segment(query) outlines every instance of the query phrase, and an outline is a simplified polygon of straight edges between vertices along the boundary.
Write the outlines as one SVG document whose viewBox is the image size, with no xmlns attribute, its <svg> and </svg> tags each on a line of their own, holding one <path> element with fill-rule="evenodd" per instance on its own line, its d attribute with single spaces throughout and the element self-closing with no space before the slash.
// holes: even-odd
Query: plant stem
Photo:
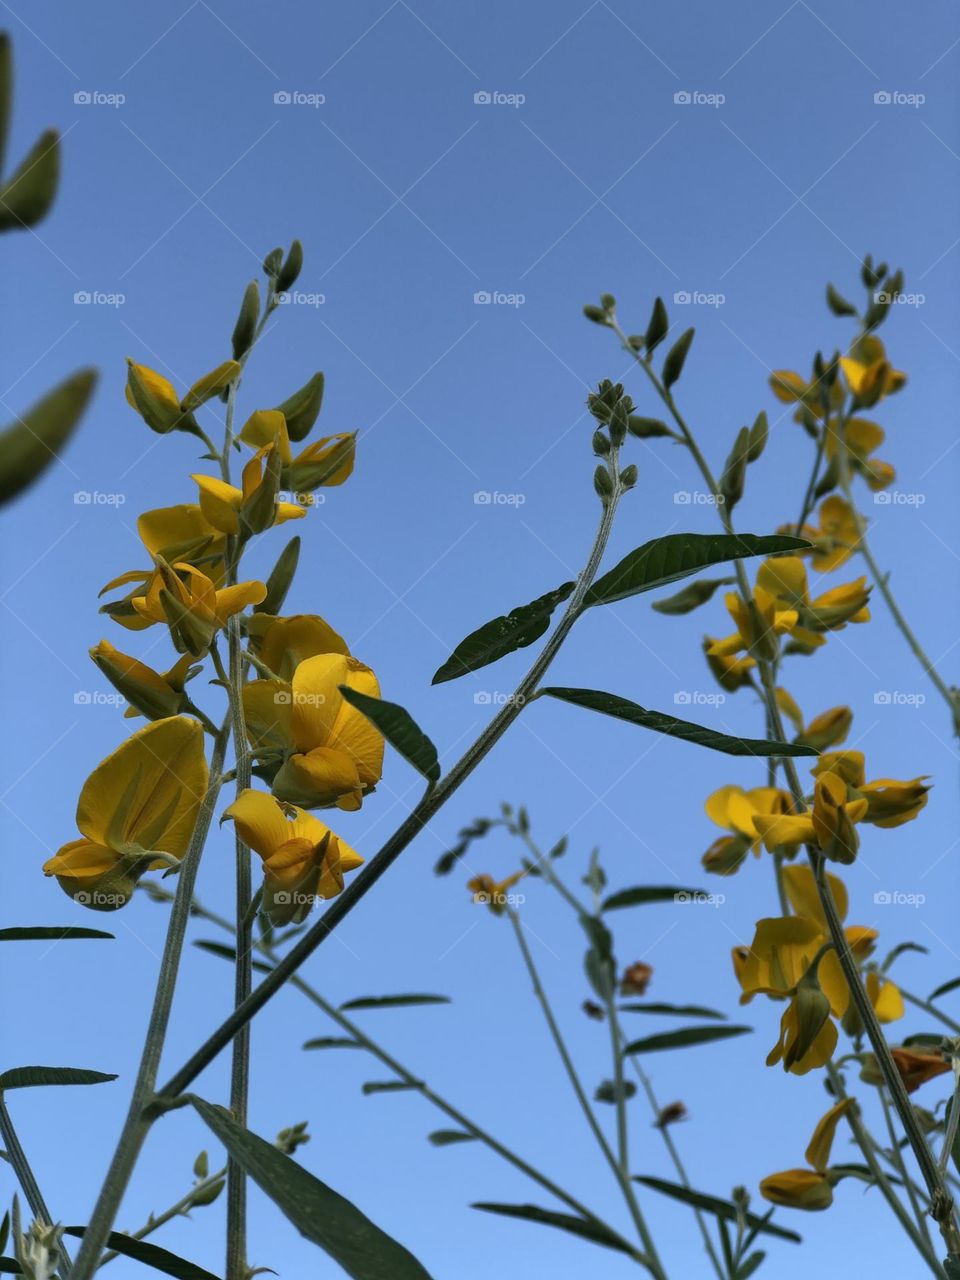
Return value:
<svg viewBox="0 0 960 1280">
<path fill-rule="evenodd" d="M 886 1090 L 882 1085 L 878 1090 L 886 1128 L 891 1145 L 890 1155 L 904 1185 L 916 1223 L 928 1249 L 932 1253 L 933 1247 L 926 1220 L 927 1215 L 919 1201 L 917 1189 L 907 1170 L 900 1146 L 900 1141 L 894 1126 L 892 1113 Z"/>
<path fill-rule="evenodd" d="M 447 1117 L 580 1216 L 596 1225 L 621 1242 L 622 1247 L 638 1261 L 643 1261 L 642 1255 L 611 1226 L 541 1172 L 499 1141 L 435 1091 L 400 1062 L 303 979 L 296 974 L 289 983 L 402 1081 Z M 235 936 L 235 928 L 229 921 L 206 908 L 195 899 L 193 909 L 195 915 L 205 919 Z M 262 939 L 253 941 L 253 949 L 275 965 L 280 957 L 271 945 Z"/>
<path fill-rule="evenodd" d="M 75 1261 L 72 1280 L 91 1280 L 151 1123 L 147 1108 L 153 1097 L 162 1049 L 170 1016 L 195 882 L 208 832 L 221 787 L 221 777 L 229 734 L 229 723 L 225 722 L 215 742 L 210 768 L 210 782 L 200 808 L 190 844 L 181 864 L 143 1050 L 126 1119 L 112 1160 Z"/>
<path fill-rule="evenodd" d="M 575 622 L 597 572 L 608 541 L 622 489 L 617 468 L 617 449 L 613 449 L 609 458 L 613 491 L 603 504 L 601 518 L 590 555 L 556 627 L 515 692 L 447 774 L 435 786 L 429 787 L 418 804 L 368 863 L 274 969 L 228 1017 L 159 1091 L 164 1100 L 174 1100 L 276 993 L 350 913 L 479 764 L 508 729 L 531 698 Z"/>
<path fill-rule="evenodd" d="M 14 1127 L 3 1093 L 0 1091 L 0 1136 L 4 1141 L 5 1153 L 35 1219 L 44 1226 L 54 1226 L 54 1220 L 47 1206 L 31 1166 Z M 71 1258 L 59 1235 L 57 1245 L 60 1258 L 58 1270 L 62 1280 L 67 1280 L 72 1274 Z"/>
<path fill-rule="evenodd" d="M 906 1134 L 915 1154 L 933 1206 L 932 1212 L 940 1227 L 948 1252 L 960 1252 L 960 1236 L 954 1220 L 953 1203 L 942 1174 L 918 1123 L 903 1082 L 862 981 L 858 965 L 849 947 L 826 874 L 825 859 L 819 850 L 808 846 L 807 852 L 830 937 L 853 1001 Z M 649 361 L 633 350 L 622 331 L 613 325 L 622 343 L 643 369 L 673 418 L 711 493 L 717 501 L 718 514 L 727 533 L 735 534 L 731 517 L 714 476 L 691 431 L 678 409 L 671 393 L 653 369 Z M 777 700 L 773 664 L 760 653 L 754 655 L 761 678 L 765 703 L 774 739 L 786 745 L 787 741 Z M 782 764 L 798 814 L 807 811 L 805 795 L 792 757 L 782 757 Z M 737 559 L 734 564 L 741 596 L 749 608 L 753 598 L 742 561 Z"/>
<path fill-rule="evenodd" d="M 638 1204 L 626 1166 L 627 1156 L 625 1143 L 626 1135 L 623 1127 L 619 1125 L 621 1146 L 619 1160 L 612 1150 L 596 1118 L 560 1030 L 525 937 L 518 913 L 508 906 L 506 912 L 511 922 L 536 997 L 540 1005 L 553 1041 L 579 1104 L 600 1150 L 610 1167 L 619 1185 L 645 1251 L 650 1272 L 660 1280 L 665 1280 L 665 1274 L 657 1250 Z"/>
<path fill-rule="evenodd" d="M 152 1216 L 144 1226 L 132 1233 L 131 1238 L 141 1240 L 146 1238 L 175 1218 L 187 1214 L 194 1205 L 197 1195 L 208 1190 L 225 1179 L 229 1168 L 225 1166 L 217 1172 L 198 1182 L 182 1197 L 174 1204 L 158 1215 Z M 101 1268 L 120 1255 L 114 1250 L 105 1254 L 100 1263 Z"/>
<path fill-rule="evenodd" d="M 941 1010 L 929 1000 L 925 1000 L 909 992 L 898 984 L 898 989 L 905 1000 L 937 1019 L 956 1034 L 960 1034 L 960 1024 Z"/>
</svg>

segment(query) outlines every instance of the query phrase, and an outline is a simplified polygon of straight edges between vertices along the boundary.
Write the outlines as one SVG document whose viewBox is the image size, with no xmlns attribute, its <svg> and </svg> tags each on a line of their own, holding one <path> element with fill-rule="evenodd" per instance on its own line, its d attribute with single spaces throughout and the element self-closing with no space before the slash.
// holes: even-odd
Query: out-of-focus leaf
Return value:
<svg viewBox="0 0 960 1280">
<path fill-rule="evenodd" d="M 277 1206 L 302 1235 L 323 1249 L 354 1280 L 429 1280 L 429 1275 L 412 1254 L 373 1223 L 354 1205 L 265 1140 L 245 1129 L 224 1109 L 193 1096 L 191 1103 L 243 1170 Z"/>
<path fill-rule="evenodd" d="M 639 1039 L 628 1043 L 623 1050 L 625 1056 L 695 1046 L 730 1038 L 752 1032 L 753 1028 L 737 1025 L 718 1026 L 688 1027 Z"/>
<path fill-rule="evenodd" d="M 375 1081 L 365 1082 L 360 1089 L 364 1095 L 371 1095 L 376 1093 L 410 1091 L 416 1091 L 422 1088 L 422 1082 L 410 1082 L 402 1080 L 395 1080 L 391 1081 Z"/>
<path fill-rule="evenodd" d="M 343 1003 L 339 1006 L 342 1011 L 349 1011 L 369 1009 L 441 1004 L 450 1003 L 450 998 L 442 995 L 412 993 L 374 997 L 358 997 Z"/>
<path fill-rule="evenodd" d="M 474 1134 L 462 1130 L 442 1129 L 431 1132 L 428 1136 L 428 1141 L 435 1146 L 440 1147 L 477 1140 Z"/>
<path fill-rule="evenodd" d="M 177 1280 L 219 1280 L 214 1274 L 153 1243 L 135 1238 L 119 1232 L 111 1232 L 107 1241 L 107 1247 L 121 1255 L 142 1263 L 154 1270 L 173 1277 Z M 64 1228 L 64 1234 L 75 1237 L 82 1237 L 86 1231 L 84 1227 L 73 1226 Z"/>
<path fill-rule="evenodd" d="M 66 1067 L 26 1066 L 10 1069 L 0 1073 L 0 1092 L 18 1088 L 41 1086 L 80 1085 L 89 1085 L 109 1082 L 118 1078 L 116 1074 L 108 1074 L 91 1070 Z"/>
<path fill-rule="evenodd" d="M 628 1003 L 618 1007 L 620 1012 L 643 1013 L 671 1016 L 705 1017 L 723 1020 L 728 1016 L 724 1013 L 701 1005 L 676 1005 L 659 1002 Z"/>
<path fill-rule="evenodd" d="M 56 941 L 74 939 L 114 939 L 115 935 L 99 930 L 77 926 L 20 926 L 0 929 L 0 941 L 19 941 L 42 940 Z"/>
<path fill-rule="evenodd" d="M 718 588 L 734 583 L 737 579 L 729 578 L 699 579 L 689 584 L 678 593 L 652 603 L 652 609 L 666 615 L 685 615 L 710 600 Z"/>
<path fill-rule="evenodd" d="M 31 228 L 41 221 L 53 204 L 59 180 L 60 160 L 59 134 L 50 128 L 43 133 L 12 176 L 0 190 L 0 232 L 24 228 Z"/>
<path fill-rule="evenodd" d="M 638 1182 L 658 1192 L 727 1221 L 736 1222 L 741 1211 L 733 1202 L 707 1194 L 655 1177 L 640 1175 L 633 1179 Z M 797 1243 L 803 1239 L 798 1233 L 770 1222 L 766 1218 L 747 1212 L 744 1217 L 746 1223 L 753 1231 Z"/>
<path fill-rule="evenodd" d="M 929 996 L 927 1000 L 934 1000 L 960 987 L 960 977 L 947 981 L 936 988 Z"/>
<path fill-rule="evenodd" d="M 705 891 L 676 886 L 637 886 L 613 894 L 604 900 L 601 910 L 606 911 L 654 903 L 677 901 L 678 895 L 682 895 L 679 900 L 683 901 L 691 898 L 704 896 Z"/>
<path fill-rule="evenodd" d="M 525 1220 L 561 1229 L 597 1244 L 623 1252 L 631 1252 L 625 1241 L 604 1230 L 601 1224 L 576 1216 L 525 1204 L 518 1205 L 489 1202 L 477 1202 L 470 1207 L 486 1212 Z"/>
<path fill-rule="evenodd" d="M 96 371 L 87 368 L 71 376 L 47 394 L 15 422 L 0 433 L 0 504 L 8 502 L 29 486 L 58 455 L 69 439 L 89 401 L 97 379 Z"/>
<path fill-rule="evenodd" d="M 311 1039 L 303 1044 L 303 1049 L 308 1050 L 336 1048 L 362 1048 L 360 1042 L 350 1037 L 335 1037 L 331 1036 Z"/>
<path fill-rule="evenodd" d="M 236 962 L 236 952 L 235 948 L 217 941 L 207 940 L 197 940 L 193 943 L 197 948 L 210 954 L 215 955 L 232 963 Z M 261 972 L 268 973 L 272 971 L 273 966 L 261 960 L 253 959 L 251 963 L 254 970 Z"/>
</svg>

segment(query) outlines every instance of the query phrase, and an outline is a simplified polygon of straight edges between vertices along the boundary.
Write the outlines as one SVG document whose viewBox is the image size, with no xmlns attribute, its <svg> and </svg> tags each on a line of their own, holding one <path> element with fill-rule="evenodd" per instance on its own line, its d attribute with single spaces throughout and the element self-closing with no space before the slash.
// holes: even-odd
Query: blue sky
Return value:
<svg viewBox="0 0 960 1280">
<path fill-rule="evenodd" d="M 266 250 L 299 235 L 307 251 L 299 301 L 281 311 L 243 381 L 247 409 L 278 402 L 320 367 L 327 373 L 326 429 L 362 431 L 356 475 L 303 522 L 304 558 L 291 607 L 325 615 L 453 761 L 490 712 L 474 695 L 509 693 L 529 654 L 435 690 L 429 677 L 465 632 L 577 572 L 597 517 L 584 395 L 602 377 L 626 377 L 643 413 L 657 410 L 610 335 L 582 320 L 581 304 L 613 290 L 627 329 L 642 329 L 658 292 L 698 335 L 681 387 L 683 407 L 717 465 L 741 425 L 768 408 L 773 434 L 738 516 L 740 527 L 763 533 L 797 514 L 809 444 L 767 390 L 769 368 L 800 367 L 850 334 L 822 303 L 826 280 L 851 294 L 866 250 L 904 267 L 914 304 L 896 307 L 884 336 L 911 384 L 882 410 L 898 492 L 923 498 L 870 508 L 878 556 L 946 677 L 960 669 L 955 612 L 960 171 L 956 86 L 960 21 L 950 4 L 824 3 L 637 5 L 618 0 L 443 5 L 439 0 L 359 0 L 348 6 L 185 0 L 142 8 L 107 0 L 90 9 L 40 0 L 1 6 L 17 52 L 15 156 L 50 122 L 65 132 L 61 198 L 37 234 L 4 238 L 3 403 L 9 418 L 72 368 L 93 362 L 103 371 L 95 403 L 61 466 L 3 519 L 5 924 L 91 922 L 38 872 L 45 855 L 73 836 L 78 787 L 125 731 L 115 707 L 74 697 L 105 690 L 85 653 L 107 631 L 95 599 L 102 582 L 137 563 L 136 513 L 193 498 L 191 442 L 152 437 L 122 401 L 127 355 L 161 369 L 182 388 L 224 358 L 241 293 Z M 366 1025 L 411 1068 L 622 1227 L 623 1216 L 557 1067 L 506 925 L 473 910 L 460 875 L 436 880 L 431 865 L 462 824 L 507 800 L 526 803 L 545 843 L 570 833 L 566 871 L 575 884 L 596 844 L 613 885 L 700 882 L 699 857 L 715 835 L 700 800 L 724 782 L 758 783 L 757 768 L 543 702 L 535 705 L 311 966 L 308 976 L 332 999 L 408 989 L 449 993 L 451 1007 L 366 1014 Z M 361 1097 L 360 1084 L 383 1073 L 356 1053 L 302 1054 L 300 1043 L 329 1029 L 291 992 L 256 1021 L 251 1126 L 264 1135 L 309 1117 L 304 1163 L 408 1244 L 436 1277 L 628 1275 L 629 1263 L 547 1230 L 477 1215 L 471 1200 L 541 1201 L 540 1193 L 475 1144 L 434 1151 L 424 1136 L 444 1122 L 414 1096 Z M 933 774 L 937 790 L 918 823 L 868 835 L 849 880 L 852 920 L 932 948 L 901 960 L 898 976 L 921 995 L 960 970 L 955 942 L 956 754 L 946 717 L 878 602 L 873 623 L 838 637 L 787 681 L 808 715 L 848 701 L 871 776 Z M 119 1072 L 118 1084 L 11 1099 L 47 1197 L 63 1220 L 83 1222 L 126 1102 L 156 971 L 165 913 L 144 899 L 112 919 L 117 943 L 22 947 L 5 969 L 7 1066 L 37 1061 Z M 755 1035 L 650 1061 L 656 1089 L 692 1113 L 677 1134 L 694 1183 L 717 1194 L 797 1163 L 826 1100 L 818 1078 L 791 1079 L 762 1066 L 780 1011 L 755 1003 L 745 1012 Z M 719 600 L 689 619 L 662 618 L 636 599 L 583 621 L 555 666 L 556 682 L 604 688 L 669 711 L 678 693 L 714 693 L 698 648 L 701 632 L 726 626 Z M 653 907 L 618 920 L 619 955 L 655 965 L 651 997 L 737 1008 L 727 953 L 775 903 L 763 863 L 724 884 L 720 909 Z M 795 1219 L 806 1246 L 774 1245 L 768 1272 L 786 1280 L 826 1267 L 855 1231 L 863 1267 L 909 1268 L 911 1255 L 874 1194 L 845 1182 L 832 1213 Z M 605 1031 L 582 1017 L 581 943 L 562 908 L 535 885 L 524 908 L 539 965 L 590 1084 L 608 1075 Z M 675 498 L 697 487 L 688 457 L 657 440 L 631 447 L 641 475 L 614 534 L 613 555 L 666 531 L 713 529 L 711 509 Z M 179 1197 L 205 1137 L 196 1119 L 179 1111 L 157 1126 L 120 1219 L 127 1229 Z M 171 1070 L 229 1005 L 228 966 L 190 950 L 168 1047 Z M 286 1276 L 338 1274 L 254 1194 L 252 1258 Z M 341 832 L 369 853 L 415 801 L 416 777 L 392 756 L 381 789 Z M 672 1275 L 706 1275 L 699 1244 L 682 1210 L 648 1202 Z M 221 1265 L 221 1205 L 167 1230 L 168 1245 L 216 1271 Z M 212 841 L 201 876 L 201 898 L 228 911 L 232 877 L 227 837 Z M 672 1175 L 640 1099 L 632 1104 L 635 1172 Z M 700 714 L 721 729 L 760 734 L 760 708 L 745 694 Z M 511 872 L 517 852 L 494 838 L 467 859 L 470 871 Z M 877 891 L 923 896 L 922 906 L 875 906 Z M 222 1062 L 197 1087 L 209 1099 L 225 1097 Z M 282 541 L 275 534 L 251 560 L 264 571 Z M 476 503 L 476 493 L 514 495 L 511 502 Z"/>
</svg>

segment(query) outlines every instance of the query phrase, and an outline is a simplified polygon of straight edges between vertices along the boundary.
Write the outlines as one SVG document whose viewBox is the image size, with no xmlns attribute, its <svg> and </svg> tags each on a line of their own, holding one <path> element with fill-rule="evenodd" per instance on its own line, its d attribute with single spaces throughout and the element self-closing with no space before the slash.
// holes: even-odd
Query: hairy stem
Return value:
<svg viewBox="0 0 960 1280">
<path fill-rule="evenodd" d="M 35 1219 L 43 1225 L 53 1226 L 54 1222 L 15 1129 L 4 1096 L 0 1091 L 0 1136 L 4 1141 L 5 1153 Z M 60 1258 L 58 1269 L 61 1280 L 68 1280 L 72 1275 L 72 1262 L 62 1240 L 58 1237 L 57 1245 Z"/>
</svg>

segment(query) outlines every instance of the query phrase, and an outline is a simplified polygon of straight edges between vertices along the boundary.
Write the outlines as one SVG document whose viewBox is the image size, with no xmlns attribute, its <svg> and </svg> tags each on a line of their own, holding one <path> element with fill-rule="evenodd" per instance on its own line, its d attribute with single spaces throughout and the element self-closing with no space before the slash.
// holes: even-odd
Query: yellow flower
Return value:
<svg viewBox="0 0 960 1280">
<path fill-rule="evenodd" d="M 489 874 L 481 874 L 471 879 L 466 886 L 473 895 L 473 902 L 487 906 L 496 915 L 502 915 L 512 903 L 509 891 L 526 873 L 522 871 L 510 876 L 498 883 Z"/>
<path fill-rule="evenodd" d="M 374 788 L 382 773 L 384 739 L 371 723 L 341 696 L 340 685 L 379 698 L 379 684 L 372 670 L 352 657 L 327 652 L 298 663 L 290 682 L 263 679 L 248 683 L 244 690 L 244 708 L 252 746 L 267 767 L 276 767 L 272 792 L 281 800 L 302 804 L 308 808 L 336 806 L 350 811 L 360 808 L 364 794 Z"/>
<path fill-rule="evenodd" d="M 184 562 L 202 569 L 217 587 L 223 582 L 226 570 L 224 561 L 225 535 L 211 525 L 197 504 L 182 504 L 148 511 L 138 517 L 137 530 L 153 564 L 149 569 L 132 570 L 116 577 L 101 589 L 100 595 L 124 585 L 134 584 L 124 597 L 101 606 L 101 611 L 129 630 L 142 630 L 153 624 L 136 611 L 132 602 L 135 596 L 146 594 L 157 573 L 156 560 L 161 559 L 169 563 Z"/>
<path fill-rule="evenodd" d="M 905 1015 L 905 1006 L 903 997 L 898 987 L 890 980 L 871 970 L 866 977 L 866 990 L 879 1022 L 886 1023 L 898 1020 Z"/>
<path fill-rule="evenodd" d="M 149 869 L 173 865 L 185 855 L 208 780 L 201 725 L 195 720 L 178 716 L 155 721 L 139 730 L 93 771 L 81 790 L 77 808 L 77 824 L 82 838 L 67 843 L 43 865 L 44 874 L 55 876 L 64 891 L 80 903 L 99 910 L 113 910 L 128 902 L 140 877 Z"/>
<path fill-rule="evenodd" d="M 870 407 L 887 395 L 896 393 L 905 385 L 907 378 L 905 373 L 893 369 L 886 356 L 885 346 L 875 334 L 863 335 L 853 348 L 849 356 L 840 358 L 840 364 L 850 390 L 860 404 Z"/>
<path fill-rule="evenodd" d="M 768 660 L 776 655 L 779 636 L 794 632 L 800 617 L 795 609 L 778 608 L 776 598 L 758 585 L 754 589 L 751 603 L 745 602 L 738 592 L 725 595 L 725 603 L 737 629 L 733 635 L 712 642 L 707 651 L 708 658 L 724 659 L 745 650 Z"/>
<path fill-rule="evenodd" d="M 303 507 L 294 503 L 277 500 L 279 475 L 275 475 L 271 484 L 269 459 L 276 447 L 275 442 L 262 447 L 243 467 L 241 487 L 237 487 L 219 478 L 198 474 L 191 475 L 200 489 L 200 507 L 209 524 L 225 534 L 256 533 L 289 520 L 303 517 L 306 513 Z"/>
<path fill-rule="evenodd" d="M 830 1001 L 816 981 L 808 982 L 802 980 L 781 1018 L 780 1037 L 766 1058 L 766 1065 L 771 1066 L 783 1062 L 784 1069 L 796 1074 L 806 1074 L 809 1070 L 823 1067 L 831 1058 L 838 1042 L 838 1032 L 830 1017 L 831 1011 Z"/>
<path fill-rule="evenodd" d="M 832 1204 L 833 1196 L 830 1180 L 823 1175 L 808 1169 L 793 1169 L 766 1176 L 760 1183 L 760 1191 L 764 1198 L 777 1205 L 811 1211 L 824 1210 Z"/>
<path fill-rule="evenodd" d="M 293 615 L 281 617 L 256 612 L 248 622 L 247 630 L 254 651 L 264 666 L 282 681 L 290 682 L 297 666 L 308 658 L 324 654 L 338 654 L 349 656 L 350 652 L 346 642 L 325 620 L 315 615 Z"/>
<path fill-rule="evenodd" d="M 713 653 L 714 646 L 720 643 L 713 637 L 705 636 L 702 645 L 710 671 L 719 684 L 728 692 L 735 692 L 741 688 L 752 684 L 750 672 L 756 667 L 756 661 L 751 657 L 739 657 Z"/>
<path fill-rule="evenodd" d="M 773 597 L 776 609 L 796 610 L 800 624 L 792 629 L 793 639 L 809 647 L 823 644 L 821 632 L 843 629 L 847 622 L 859 623 L 868 621 L 870 616 L 867 604 L 871 588 L 865 586 L 865 576 L 824 593 L 810 600 L 806 571 L 802 558 L 790 556 L 768 559 L 761 565 L 757 575 L 757 589 L 767 592 Z"/>
<path fill-rule="evenodd" d="M 819 527 L 804 526 L 800 535 L 814 543 L 814 548 L 810 553 L 812 566 L 817 572 L 824 573 L 829 572 L 846 562 L 858 547 L 861 537 L 858 521 L 855 512 L 848 502 L 837 493 L 825 499 L 819 510 Z M 794 530 L 792 524 L 781 528 L 780 532 L 793 534 Z"/>
<path fill-rule="evenodd" d="M 769 383 L 774 394 L 781 403 L 790 404 L 795 403 L 800 405 L 795 420 L 801 420 L 800 415 L 804 409 L 818 418 L 822 418 L 825 412 L 824 401 L 826 397 L 831 409 L 839 408 L 843 401 L 843 391 L 838 380 L 827 391 L 826 384 L 821 380 L 808 381 L 795 371 L 787 370 L 777 370 L 770 376 Z"/>
<path fill-rule="evenodd" d="M 187 563 L 168 564 L 160 561 L 145 595 L 132 597 L 132 606 L 149 624 L 167 623 L 177 651 L 199 657 L 206 653 L 217 630 L 223 628 L 232 615 L 241 611 L 249 604 L 260 603 L 267 593 L 263 583 L 253 580 L 218 589 L 204 573 Z"/>
<path fill-rule="evenodd" d="M 796 702 L 786 689 L 779 687 L 776 691 L 777 704 L 794 726 L 797 732 L 794 742 L 810 746 L 821 752 L 828 747 L 844 742 L 848 734 L 852 723 L 852 710 L 847 707 L 836 707 L 822 713 L 805 725 L 802 713 Z"/>
<path fill-rule="evenodd" d="M 812 809 L 802 814 L 771 815 L 760 813 L 754 814 L 753 825 L 768 852 L 789 851 L 792 855 L 800 846 L 815 844 L 831 859 L 852 863 L 858 846 L 854 825 L 865 817 L 868 807 L 867 800 L 857 797 L 850 798 L 846 785 L 836 774 L 824 773 L 816 782 Z"/>
<path fill-rule="evenodd" d="M 737 785 L 727 785 L 712 793 L 705 803 L 706 814 L 721 828 L 731 833 L 728 837 L 719 839 L 704 856 L 703 863 L 707 869 L 729 874 L 737 868 L 748 850 L 752 849 L 755 855 L 759 855 L 761 841 L 754 823 L 755 815 L 787 814 L 792 808 L 790 795 L 778 788 L 760 787 L 746 791 Z"/>
<path fill-rule="evenodd" d="M 178 715 L 183 706 L 185 697 L 185 684 L 190 677 L 193 660 L 190 654 L 185 655 L 169 670 L 162 674 L 117 649 L 108 640 L 103 640 L 89 652 L 91 657 L 100 670 L 130 704 L 125 713 L 128 718 L 141 714 L 152 720 Z"/>
<path fill-rule="evenodd" d="M 128 376 L 125 392 L 127 401 L 140 415 L 145 423 L 153 430 L 161 434 L 177 429 L 197 433 L 197 425 L 190 410 L 183 408 L 173 386 L 166 378 L 147 367 L 128 360 Z"/>
<path fill-rule="evenodd" d="M 863 802 L 866 807 L 861 820 L 881 828 L 893 828 L 915 819 L 926 804 L 930 788 L 924 774 L 908 781 L 883 778 L 865 782 L 865 762 L 863 753 L 856 750 L 823 754 L 811 772 L 818 777 L 834 773 L 847 785 L 848 800 Z"/>
<path fill-rule="evenodd" d="M 257 449 L 277 439 L 282 467 L 281 474 L 283 486 L 295 493 L 308 493 L 321 486 L 336 486 L 342 484 L 352 473 L 355 460 L 355 434 L 343 433 L 323 438 L 308 446 L 297 455 L 293 456 L 285 415 L 280 410 L 258 410 L 251 415 L 240 434 L 241 440 Z"/>
<path fill-rule="evenodd" d="M 818 1122 L 805 1153 L 805 1158 L 810 1166 L 819 1173 L 825 1173 L 828 1166 L 833 1143 L 839 1121 L 856 1103 L 854 1098 L 846 1097 L 832 1106 Z"/>
<path fill-rule="evenodd" d="M 281 925 L 302 921 L 314 905 L 338 895 L 343 889 L 344 875 L 362 864 L 364 859 L 319 820 L 298 807 L 281 805 L 273 796 L 247 788 L 225 811 L 224 818 L 233 820 L 241 840 L 261 857 L 264 875 L 262 908 L 272 923 Z"/>
</svg>

